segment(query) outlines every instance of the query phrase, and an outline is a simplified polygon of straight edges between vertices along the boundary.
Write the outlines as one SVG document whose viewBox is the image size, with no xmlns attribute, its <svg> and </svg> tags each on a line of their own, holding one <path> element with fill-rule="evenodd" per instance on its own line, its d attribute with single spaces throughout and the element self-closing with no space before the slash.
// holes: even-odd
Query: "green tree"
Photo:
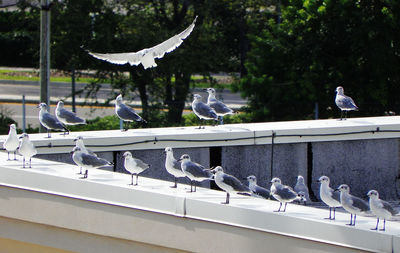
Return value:
<svg viewBox="0 0 400 253">
<path fill-rule="evenodd" d="M 288 0 L 281 5 L 281 18 L 271 18 L 260 33 L 251 36 L 251 48 L 247 64 L 249 74 L 242 79 L 238 87 L 249 100 L 249 107 L 253 113 L 253 119 L 257 121 L 313 118 L 314 104 L 318 102 L 320 118 L 333 117 L 338 111 L 334 106 L 335 87 L 339 85 L 345 87 L 345 92 L 353 97 L 361 109 L 356 115 L 382 115 L 386 111 L 400 111 L 400 102 L 393 97 L 400 91 L 399 52 L 400 35 L 398 26 L 400 5 L 397 1 L 356 1 L 322 0 L 318 1 Z"/>
</svg>

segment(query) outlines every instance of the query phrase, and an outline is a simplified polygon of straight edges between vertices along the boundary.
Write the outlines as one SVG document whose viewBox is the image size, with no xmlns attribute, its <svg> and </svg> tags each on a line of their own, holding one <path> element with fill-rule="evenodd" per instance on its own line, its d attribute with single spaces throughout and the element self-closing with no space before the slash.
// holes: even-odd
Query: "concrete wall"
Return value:
<svg viewBox="0 0 400 253">
<path fill-rule="evenodd" d="M 274 144 L 274 150 L 272 172 L 271 171 L 271 145 L 228 146 L 217 148 L 174 148 L 174 154 L 177 159 L 184 153 L 189 154 L 193 160 L 207 167 L 211 165 L 222 165 L 228 173 L 233 174 L 241 180 L 251 174 L 257 176 L 259 185 L 269 188 L 271 177 L 280 177 L 283 183 L 291 186 L 295 185 L 297 175 L 303 175 L 306 181 L 311 188 L 311 197 L 316 196 L 319 200 L 319 185 L 317 181 L 320 176 L 325 175 L 331 177 L 331 186 L 336 187 L 344 182 L 349 185 L 353 194 L 364 198 L 369 189 L 374 189 L 379 192 L 382 199 L 393 200 L 400 198 L 400 185 L 399 138 L 385 139 L 356 140 L 285 144 Z M 165 156 L 162 149 L 153 149 L 149 150 L 131 150 L 134 157 L 141 159 L 151 165 L 150 169 L 142 173 L 141 176 L 173 181 L 173 177 L 166 172 L 164 165 Z M 123 166 L 123 152 L 116 152 L 98 152 L 99 156 L 111 161 L 115 158 L 115 168 L 109 168 L 110 170 L 114 169 L 119 172 L 126 172 Z M 70 154 L 45 154 L 37 157 L 58 161 L 62 161 L 73 164 Z M 178 179 L 179 183 L 189 183 L 189 179 Z M 202 185 L 206 187 L 210 184 L 205 181 Z M 215 164 L 215 156 L 218 163 L 220 164 Z"/>
</svg>

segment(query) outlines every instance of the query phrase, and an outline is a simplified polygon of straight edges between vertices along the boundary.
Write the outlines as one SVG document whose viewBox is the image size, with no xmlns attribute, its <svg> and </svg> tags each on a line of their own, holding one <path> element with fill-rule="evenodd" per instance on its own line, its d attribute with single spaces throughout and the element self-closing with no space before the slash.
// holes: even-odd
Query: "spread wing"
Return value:
<svg viewBox="0 0 400 253">
<path fill-rule="evenodd" d="M 141 50 L 137 52 L 119 53 L 104 53 L 87 52 L 91 55 L 96 58 L 116 64 L 124 64 L 128 63 L 131 65 L 137 65 L 141 63 L 145 69 L 151 67 L 157 66 L 153 58 L 163 58 L 164 54 L 172 51 L 181 45 L 184 39 L 188 37 L 193 30 L 196 23 L 197 15 L 192 24 L 180 33 L 175 35 L 167 40 L 157 45 L 150 48 L 146 48 Z"/>
</svg>

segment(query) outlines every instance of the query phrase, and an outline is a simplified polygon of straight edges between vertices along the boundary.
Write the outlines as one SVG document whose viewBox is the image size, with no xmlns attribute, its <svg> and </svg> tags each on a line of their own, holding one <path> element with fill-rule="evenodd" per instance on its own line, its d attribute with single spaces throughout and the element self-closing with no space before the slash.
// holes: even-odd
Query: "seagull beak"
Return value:
<svg viewBox="0 0 400 253">
<path fill-rule="evenodd" d="M 333 190 L 336 192 L 339 191 L 338 187 L 337 189 Z"/>
</svg>

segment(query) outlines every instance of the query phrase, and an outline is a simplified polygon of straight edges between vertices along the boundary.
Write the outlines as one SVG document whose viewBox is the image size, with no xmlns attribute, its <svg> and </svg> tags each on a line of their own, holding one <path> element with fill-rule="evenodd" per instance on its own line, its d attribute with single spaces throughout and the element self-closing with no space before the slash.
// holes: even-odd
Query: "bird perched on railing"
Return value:
<svg viewBox="0 0 400 253">
<path fill-rule="evenodd" d="M 235 177 L 231 175 L 224 173 L 223 169 L 221 166 L 217 166 L 212 170 L 210 171 L 215 174 L 214 179 L 217 186 L 226 192 L 226 201 L 221 203 L 224 204 L 229 204 L 230 194 L 234 193 L 251 195 L 251 191 L 248 187 L 243 184 Z"/>
<path fill-rule="evenodd" d="M 47 104 L 45 103 L 41 103 L 36 107 L 40 108 L 39 116 L 39 120 L 42 126 L 46 128 L 48 134 L 48 138 L 51 138 L 51 133 L 50 135 L 51 130 L 60 131 L 64 131 L 64 135 L 69 133 L 69 131 L 57 118 L 57 117 L 49 113 Z"/>
<path fill-rule="evenodd" d="M 167 53 L 171 52 L 182 44 L 183 40 L 187 38 L 191 33 L 194 29 L 197 16 L 196 16 L 192 23 L 185 30 L 180 33 L 175 35 L 167 40 L 157 45 L 150 48 L 146 48 L 141 50 L 137 52 L 117 53 L 104 53 L 106 54 L 91 52 L 87 52 L 91 55 L 96 58 L 116 64 L 124 64 L 128 63 L 131 65 L 137 65 L 142 64 L 145 69 L 149 68 L 156 67 L 155 58 L 161 58 Z"/>
<path fill-rule="evenodd" d="M 296 185 L 294 186 L 294 190 L 299 196 L 299 194 L 305 196 L 302 198 L 300 198 L 300 202 L 303 202 L 305 206 L 307 202 L 310 201 L 309 190 L 307 186 L 306 186 L 304 181 L 304 177 L 300 175 L 298 175 Z"/>
<path fill-rule="evenodd" d="M 194 99 L 192 103 L 192 109 L 195 114 L 200 120 L 200 123 L 199 128 L 200 130 L 204 119 L 207 120 L 213 120 L 217 121 L 218 120 L 218 116 L 214 109 L 209 106 L 201 101 L 201 96 L 198 94 L 194 94 Z"/>
<path fill-rule="evenodd" d="M 321 185 L 320 186 L 320 197 L 323 202 L 327 205 L 329 206 L 329 218 L 326 218 L 330 220 L 335 220 L 335 212 L 337 207 L 341 207 L 342 206 L 340 202 L 340 194 L 339 192 L 334 190 L 329 186 L 330 182 L 330 181 L 329 177 L 325 176 L 321 176 L 318 181 Z M 333 209 L 333 218 L 331 214 Z"/>
<path fill-rule="evenodd" d="M 115 110 L 116 114 L 121 120 L 129 122 L 134 122 L 132 121 L 147 123 L 147 121 L 137 114 L 134 109 L 124 104 L 123 101 L 122 95 L 121 94 L 117 96 L 115 106 Z M 128 126 L 123 130 L 127 131 L 129 126 Z"/>
<path fill-rule="evenodd" d="M 214 88 L 208 88 L 204 90 L 206 90 L 208 94 L 207 103 L 210 107 L 214 109 L 216 113 L 221 120 L 220 121 L 222 124 L 222 120 L 224 116 L 230 114 L 234 114 L 234 111 L 227 106 L 222 102 L 216 99 L 216 92 Z"/>
<path fill-rule="evenodd" d="M 246 178 L 249 183 L 249 186 L 248 186 L 253 193 L 253 196 L 255 196 L 266 199 L 270 199 L 271 195 L 269 190 L 258 185 L 257 186 L 257 181 L 256 176 L 252 175 L 251 175 Z"/>
<path fill-rule="evenodd" d="M 57 104 L 56 111 L 55 109 L 55 114 L 58 120 L 65 125 L 71 125 L 86 124 L 86 120 L 79 117 L 73 112 L 69 111 L 64 108 L 64 103 L 63 101 L 59 101 Z"/>
<path fill-rule="evenodd" d="M 23 167 L 24 169 L 26 164 L 25 162 L 28 157 L 29 159 L 29 168 L 31 168 L 31 158 L 37 154 L 37 150 L 32 142 L 30 141 L 29 136 L 28 134 L 24 133 L 18 138 L 21 139 L 20 145 L 18 150 L 21 156 L 22 154 L 23 158 Z"/>
<path fill-rule="evenodd" d="M 123 154 L 124 160 L 124 166 L 127 171 L 131 174 L 131 184 L 129 185 L 138 185 L 138 177 L 140 173 L 144 171 L 150 167 L 150 165 L 145 163 L 141 160 L 133 157 L 131 153 L 132 152 L 127 151 Z M 136 176 L 136 182 L 137 183 L 133 184 L 133 178 L 135 174 Z"/>
<path fill-rule="evenodd" d="M 287 211 L 286 210 L 287 203 L 291 202 L 296 199 L 298 198 L 298 194 L 289 186 L 285 185 L 282 184 L 280 179 L 276 177 L 271 180 L 272 184 L 270 190 L 271 194 L 274 198 L 280 202 L 280 204 L 279 209 L 274 212 L 281 212 L 282 202 L 286 204 L 285 205 L 283 212 Z"/>
<path fill-rule="evenodd" d="M 342 184 L 336 189 L 341 192 L 340 193 L 340 200 L 341 204 L 345 210 L 351 214 L 351 216 L 350 223 L 345 225 L 354 226 L 355 226 L 356 220 L 356 216 L 359 215 L 364 215 L 368 214 L 370 210 L 369 207 L 368 203 L 362 199 L 357 197 L 350 194 L 350 188 L 347 184 Z"/>
<path fill-rule="evenodd" d="M 391 218 L 398 213 L 389 203 L 379 198 L 379 193 L 375 190 L 370 190 L 367 194 L 368 197 L 369 195 L 369 206 L 371 211 L 377 218 L 377 223 L 375 228 L 372 228 L 372 230 L 378 230 L 379 220 L 379 219 L 383 219 L 384 222 L 381 231 L 385 231 L 385 228 L 386 220 Z"/>
<path fill-rule="evenodd" d="M 181 169 L 190 180 L 191 182 L 191 188 L 190 192 L 196 192 L 196 186 L 195 181 L 200 182 L 212 179 L 213 175 L 209 169 L 207 169 L 203 166 L 195 162 L 193 162 L 188 154 L 183 154 L 177 162 L 181 161 Z M 193 188 L 193 184 L 194 186 L 194 191 Z"/>
<path fill-rule="evenodd" d="M 170 147 L 166 147 L 164 151 L 164 152 L 166 155 L 165 163 L 165 167 L 168 173 L 174 176 L 174 185 L 170 187 L 174 188 L 177 188 L 177 178 L 187 177 L 186 176 L 184 172 L 183 172 L 179 163 L 174 157 L 172 148 Z"/>
<path fill-rule="evenodd" d="M 91 150 L 86 148 L 85 144 L 84 143 L 83 138 L 82 136 L 78 136 L 78 137 L 74 139 L 74 140 L 76 147 L 78 147 L 81 151 L 81 152 L 96 156 L 98 155 L 96 154 Z M 82 167 L 80 167 L 80 172 L 77 174 L 82 174 Z"/>
<path fill-rule="evenodd" d="M 353 110 L 358 111 L 359 108 L 356 105 L 352 98 L 348 96 L 344 95 L 344 91 L 343 87 L 339 86 L 336 89 L 336 95 L 335 102 L 341 111 L 341 116 L 340 120 L 344 119 L 343 118 L 343 110 L 345 113 L 345 120 L 347 117 L 347 112 Z"/>
<path fill-rule="evenodd" d="M 77 165 L 85 170 L 84 176 L 83 177 L 84 179 L 88 177 L 88 171 L 92 169 L 95 169 L 108 166 L 112 166 L 114 164 L 102 158 L 100 158 L 96 156 L 85 153 L 78 147 L 74 147 L 72 151 L 70 152 L 73 154 L 72 157 L 73 160 Z"/>
<path fill-rule="evenodd" d="M 14 160 L 18 160 L 16 158 L 16 152 L 18 148 L 19 144 L 19 140 L 17 135 L 16 126 L 15 124 L 11 124 L 9 129 L 9 133 L 7 137 L 5 142 L 3 144 L 3 148 L 7 150 L 8 154 L 8 159 L 6 160 L 10 160 L 10 152 L 13 152 L 14 154 Z"/>
</svg>

